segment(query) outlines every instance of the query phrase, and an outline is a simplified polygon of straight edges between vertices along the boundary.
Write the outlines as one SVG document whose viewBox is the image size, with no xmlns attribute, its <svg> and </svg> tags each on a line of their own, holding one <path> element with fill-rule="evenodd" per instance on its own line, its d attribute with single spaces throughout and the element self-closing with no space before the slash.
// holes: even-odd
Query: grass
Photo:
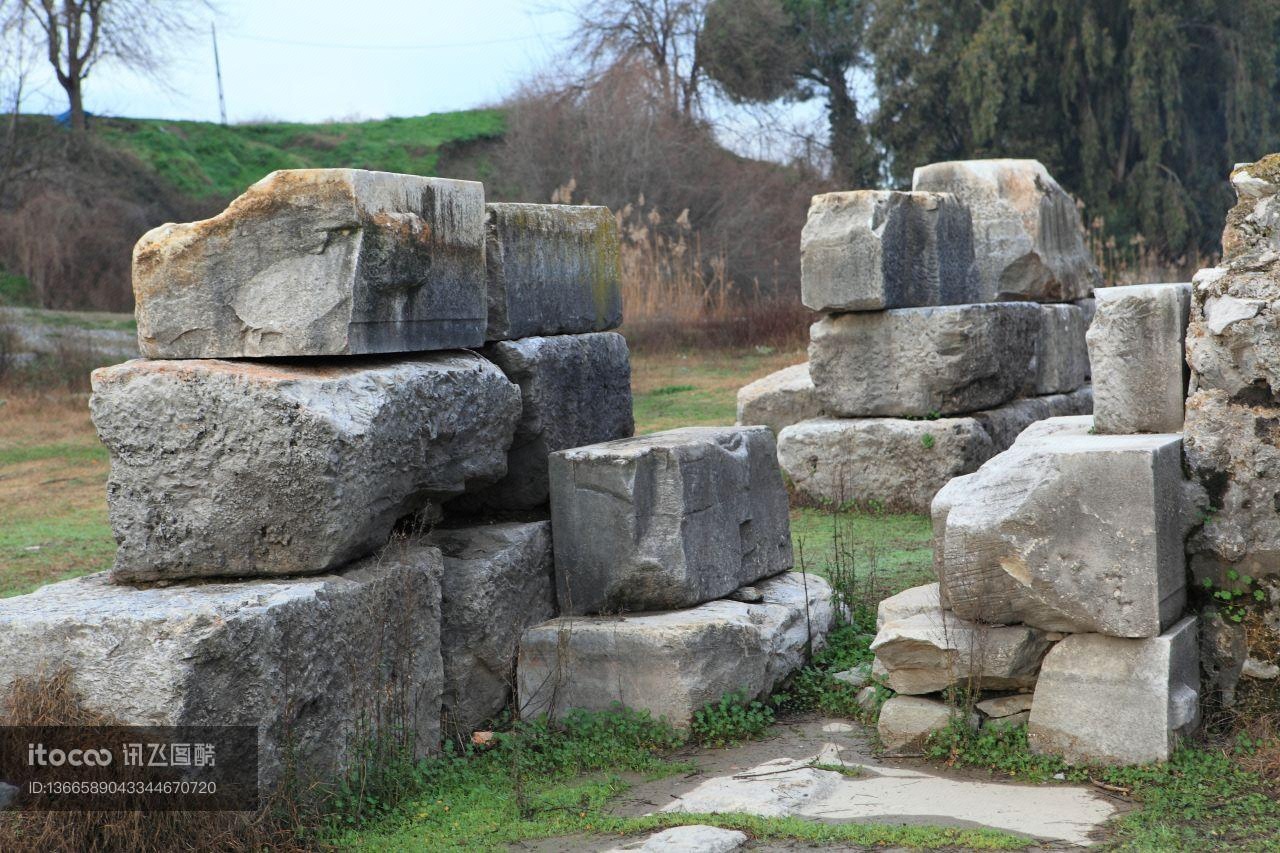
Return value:
<svg viewBox="0 0 1280 853">
<path fill-rule="evenodd" d="M 837 548 L 854 559 L 854 570 L 864 574 L 874 567 L 876 584 L 887 594 L 935 580 L 932 565 L 932 530 L 928 516 L 862 511 L 833 512 L 823 509 L 801 507 L 791 510 L 791 529 L 798 564 L 802 555 L 805 569 L 827 576 L 838 557 Z M 840 535 L 838 541 L 832 530 L 838 526 Z"/>
<path fill-rule="evenodd" d="M 223 198 L 235 196 L 272 170 L 289 168 L 350 167 L 423 175 L 434 175 L 442 147 L 450 143 L 497 138 L 505 131 L 505 115 L 498 109 L 481 109 L 374 121 L 309 124 L 275 122 L 229 125 L 206 122 L 104 118 L 96 120 L 95 132 L 102 139 L 137 156 L 168 183 L 192 198 Z"/>
</svg>

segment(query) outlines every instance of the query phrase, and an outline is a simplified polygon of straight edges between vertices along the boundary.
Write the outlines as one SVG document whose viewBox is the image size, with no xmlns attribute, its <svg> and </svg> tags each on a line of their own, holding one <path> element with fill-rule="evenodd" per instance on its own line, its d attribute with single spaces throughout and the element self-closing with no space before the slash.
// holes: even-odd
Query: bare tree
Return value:
<svg viewBox="0 0 1280 853">
<path fill-rule="evenodd" d="M 698 34 L 702 27 L 708 0 L 587 0 L 574 9 L 578 24 L 573 38 L 575 50 L 586 60 L 588 72 L 596 76 L 611 67 L 619 65 L 641 66 L 645 69 L 660 97 L 673 113 L 688 118 L 694 117 L 701 109 L 701 88 L 705 75 L 698 47 Z"/>
<path fill-rule="evenodd" d="M 155 74 L 163 67 L 173 44 L 194 31 L 194 16 L 201 11 L 211 11 L 211 5 L 205 0 L 17 0 L 12 3 L 6 23 L 9 28 L 18 28 L 38 41 L 68 99 L 72 129 L 80 132 L 87 128 L 83 98 L 83 82 L 100 62 L 113 62 L 142 73 Z"/>
</svg>

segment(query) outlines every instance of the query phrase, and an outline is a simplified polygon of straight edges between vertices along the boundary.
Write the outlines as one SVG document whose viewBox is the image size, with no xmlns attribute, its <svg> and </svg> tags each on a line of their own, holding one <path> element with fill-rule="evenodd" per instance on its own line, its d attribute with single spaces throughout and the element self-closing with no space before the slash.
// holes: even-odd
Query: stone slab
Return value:
<svg viewBox="0 0 1280 853">
<path fill-rule="evenodd" d="M 822 408 L 809 373 L 809 366 L 806 362 L 777 371 L 743 386 L 737 393 L 737 424 L 742 425 L 767 425 L 777 436 L 787 425 L 822 416 Z"/>
<path fill-rule="evenodd" d="M 544 204 L 492 203 L 486 205 L 486 262 L 488 278 L 488 321 L 485 336 L 490 341 L 605 331 L 621 326 L 623 307 L 620 287 L 618 223 L 607 207 Z"/>
<path fill-rule="evenodd" d="M 144 234 L 133 251 L 133 282 L 140 351 L 147 358 L 206 358 L 318 356 L 439 350 L 482 345 L 487 320 L 484 239 L 484 192 L 481 183 L 350 169 L 303 169 L 271 172 L 212 219 L 192 223 L 163 225 Z"/>
<path fill-rule="evenodd" d="M 763 696 L 806 661 L 807 647 L 820 648 L 835 617 L 831 588 L 825 580 L 813 574 L 785 573 L 758 584 L 764 601 L 754 604 L 721 599 L 688 609 L 611 617 L 561 617 L 526 631 L 521 644 L 518 672 L 518 693 L 522 717 L 528 719 L 544 714 L 559 718 L 573 708 L 604 711 L 616 703 L 648 712 L 679 727 L 688 727 L 694 712 L 739 690 L 751 698 Z"/>
<path fill-rule="evenodd" d="M 436 528 L 425 540 L 440 549 L 444 556 L 441 644 L 444 668 L 443 717 L 446 733 L 464 739 L 507 707 L 513 695 L 520 638 L 525 630 L 556 616 L 550 522 L 509 522 L 457 528 Z"/>
<path fill-rule="evenodd" d="M 1033 377 L 1036 342 L 1041 317 L 1038 306 L 1026 304 L 991 303 L 924 308 L 909 308 L 870 313 L 849 313 L 825 317 L 810 327 L 810 372 L 821 403 L 828 414 L 851 417 L 880 416 L 936 416 L 973 412 L 998 406 L 1016 397 Z"/>
<path fill-rule="evenodd" d="M 463 509 L 526 510 L 544 506 L 549 502 L 548 458 L 552 452 L 629 437 L 634 433 L 630 359 L 626 341 L 620 333 L 598 333 L 525 338 L 491 344 L 481 353 L 500 367 L 509 380 L 520 387 L 522 410 L 507 460 L 507 473 L 500 481 L 470 493 L 456 504 Z"/>
<path fill-rule="evenodd" d="M 1168 760 L 1180 739 L 1193 733 L 1199 722 L 1199 656 L 1195 616 L 1178 621 L 1166 633 L 1150 639 L 1125 639 L 1094 634 L 1075 634 L 1056 645 L 1043 663 L 1032 706 L 1028 734 L 1033 752 L 1060 755 L 1072 764 L 1130 765 Z"/>
<path fill-rule="evenodd" d="M 688 607 L 729 594 L 738 588 L 792 567 L 788 499 L 777 464 L 775 441 L 768 427 L 690 427 L 557 452 L 550 456 L 551 503 L 559 607 L 564 614 L 654 610 Z"/>
<path fill-rule="evenodd" d="M 0 690 L 17 678 L 50 677 L 65 668 L 85 707 L 128 725 L 253 725 L 259 730 L 259 779 L 265 792 L 281 780 L 288 753 L 303 778 L 329 779 L 353 759 L 351 740 L 368 734 L 369 723 L 399 705 L 403 710 L 384 724 L 404 724 L 416 739 L 416 753 L 423 756 L 439 749 L 442 676 L 440 645 L 440 588 L 442 565 L 439 550 L 416 543 L 398 542 L 340 572 L 302 579 L 272 579 L 135 589 L 111 584 L 103 573 L 45 586 L 28 595 L 0 600 Z"/>
<path fill-rule="evenodd" d="M 993 624 L 1022 623 L 1051 631 L 1096 632 L 1129 637 L 1155 637 L 1181 614 L 1186 599 L 1184 549 L 1185 517 L 1180 435 L 1095 435 L 1084 417 L 1042 422 L 1019 438 L 1011 449 L 989 461 L 946 498 L 944 554 L 940 578 L 946 603 L 961 617 Z"/>
<path fill-rule="evenodd" d="M 859 311 L 979 302 L 969 210 L 952 196 L 946 194 L 881 190 L 859 190 L 818 195 L 813 198 L 801 237 L 801 282 L 803 303 L 813 310 L 826 312 Z"/>
<path fill-rule="evenodd" d="M 119 546 L 112 577 L 119 581 L 305 574 L 332 570 L 385 544 L 397 519 L 505 473 L 507 451 L 520 411 L 519 392 L 493 364 L 471 353 L 441 353 L 400 359 L 370 358 L 328 362 L 132 361 L 93 372 L 90 409 L 98 434 L 112 455 L 107 497 L 109 518 Z"/>
<path fill-rule="evenodd" d="M 1037 160 L 995 159 L 935 163 L 915 169 L 912 190 L 952 193 L 971 210 L 974 236 L 974 249 L 980 273 L 980 300 L 1031 300 L 1047 302 L 1067 302 L 1090 296 L 1091 289 L 1101 286 L 1101 276 L 1084 241 L 1084 231 L 1077 205 Z"/>
<path fill-rule="evenodd" d="M 1095 426 L 1098 432 L 1120 434 L 1145 432 L 1166 433 L 1182 431 L 1187 375 L 1183 346 L 1190 302 L 1190 284 L 1161 284 L 1100 288 L 1097 292 L 1097 313 L 1087 335 L 1095 403 Z"/>
</svg>

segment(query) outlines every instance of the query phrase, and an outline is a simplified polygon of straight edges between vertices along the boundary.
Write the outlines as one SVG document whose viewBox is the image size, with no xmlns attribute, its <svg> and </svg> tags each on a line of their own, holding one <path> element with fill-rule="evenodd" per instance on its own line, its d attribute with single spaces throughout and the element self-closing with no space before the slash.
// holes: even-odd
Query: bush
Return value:
<svg viewBox="0 0 1280 853">
<path fill-rule="evenodd" d="M 747 701 L 742 691 L 724 695 L 720 701 L 695 712 L 691 728 L 692 735 L 704 746 L 721 747 L 732 745 L 761 736 L 774 722 L 774 711 L 759 701 Z"/>
</svg>

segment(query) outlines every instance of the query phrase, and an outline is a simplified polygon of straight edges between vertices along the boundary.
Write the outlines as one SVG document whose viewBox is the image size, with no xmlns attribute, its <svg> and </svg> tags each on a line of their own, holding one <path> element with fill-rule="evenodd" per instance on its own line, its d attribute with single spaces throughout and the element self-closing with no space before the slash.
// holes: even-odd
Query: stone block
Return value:
<svg viewBox="0 0 1280 853">
<path fill-rule="evenodd" d="M 1072 392 L 1084 385 L 1090 374 L 1090 361 L 1086 341 L 1086 324 L 1084 312 L 1073 304 L 1047 304 L 1041 306 L 1040 330 L 1036 342 L 1035 365 L 1029 391 L 1036 396 Z"/>
<path fill-rule="evenodd" d="M 951 723 L 952 719 L 960 716 L 960 712 L 940 701 L 914 696 L 895 696 L 886 701 L 881 709 L 877 726 L 880 741 L 890 754 L 915 753 L 922 752 L 930 735 L 945 730 Z M 978 728 L 977 716 L 972 714 L 967 721 L 971 728 Z"/>
<path fill-rule="evenodd" d="M 1224 261 L 1257 259 L 1280 251 L 1280 155 L 1270 154 L 1253 163 L 1239 164 L 1232 171 L 1230 178 L 1238 202 L 1227 214 L 1222 240 Z"/>
<path fill-rule="evenodd" d="M 259 732 L 259 779 L 265 792 L 280 781 L 289 756 L 303 780 L 332 778 L 353 760 L 353 740 L 369 734 L 370 722 L 390 713 L 388 697 L 404 697 L 403 718 L 381 720 L 384 725 L 407 725 L 420 756 L 439 749 L 442 670 L 440 647 L 440 553 L 418 543 L 394 543 L 379 554 L 336 573 L 300 579 L 251 580 L 135 589 L 111 584 L 103 573 L 45 586 L 28 595 L 0 600 L 0 690 L 19 678 L 47 677 L 65 669 L 84 706 L 127 725 L 253 725 Z"/>
<path fill-rule="evenodd" d="M 811 327 L 810 372 L 820 400 L 827 414 L 853 417 L 876 416 L 933 416 L 972 412 L 998 406 L 1014 398 L 1032 378 L 1040 313 L 1038 305 L 1004 303 L 901 309 L 872 313 L 848 313 L 823 318 Z"/>
<path fill-rule="evenodd" d="M 440 549 L 444 556 L 441 644 L 444 668 L 443 715 L 447 733 L 464 738 L 506 708 L 513 694 L 520 639 L 525 630 L 556 616 L 550 522 L 484 524 L 461 528 L 436 528 L 425 540 Z"/>
<path fill-rule="evenodd" d="M 548 204 L 492 203 L 486 205 L 487 222 L 486 261 L 488 277 L 488 320 L 486 337 L 489 341 L 605 331 L 621 326 L 623 308 L 620 288 L 618 227 L 613 215 L 607 207 Z"/>
<path fill-rule="evenodd" d="M 737 423 L 741 425 L 766 425 L 777 435 L 786 427 L 799 422 L 821 416 L 822 410 L 806 362 L 777 371 L 740 388 L 737 394 Z"/>
<path fill-rule="evenodd" d="M 628 437 L 634 433 L 629 352 L 625 339 L 618 333 L 602 333 L 525 338 L 491 344 L 481 353 L 500 367 L 508 378 L 520 387 L 522 411 L 507 461 L 507 473 L 501 480 L 467 495 L 460 502 L 460 507 L 502 510 L 526 510 L 546 505 L 549 499 L 548 458 L 552 452 Z"/>
<path fill-rule="evenodd" d="M 192 223 L 163 225 L 144 234 L 133 251 L 133 282 L 140 351 L 147 358 L 206 358 L 319 356 L 437 350 L 481 346 L 487 319 L 484 240 L 484 192 L 481 183 L 350 169 L 277 170 L 255 184 L 215 218 Z"/>
<path fill-rule="evenodd" d="M 1095 632 L 1124 637 L 1155 637 L 1181 614 L 1185 602 L 1184 505 L 1180 435 L 1091 435 L 1086 418 L 1074 418 L 1064 426 L 1048 420 L 1023 434 L 1011 449 L 989 461 L 947 497 L 941 581 L 945 600 L 959 617 L 995 624 L 1021 623 L 1052 631 Z"/>
<path fill-rule="evenodd" d="M 1180 738 L 1193 733 L 1199 722 L 1199 667 L 1195 617 L 1185 617 L 1160 636 L 1146 639 L 1127 639 L 1091 634 L 1075 634 L 1061 641 L 1046 655 L 1035 691 L 1028 731 L 1032 751 L 1061 756 L 1073 764 L 1131 765 L 1168 760 Z"/>
<path fill-rule="evenodd" d="M 606 710 L 616 703 L 648 712 L 681 728 L 690 725 L 694 712 L 738 690 L 752 698 L 763 696 L 806 661 L 808 643 L 819 649 L 835 617 L 830 586 L 819 576 L 785 572 L 758 585 L 764 596 L 762 603 L 752 604 L 721 599 L 684 610 L 607 617 L 561 617 L 528 630 L 522 639 L 518 671 L 518 692 L 522 715 L 526 720 L 544 714 L 559 718 L 571 709 Z"/>
<path fill-rule="evenodd" d="M 988 718 L 1005 718 L 1029 713 L 1032 707 L 1033 697 L 1032 693 L 1020 693 L 1012 695 L 997 697 L 977 702 L 975 707 Z"/>
<path fill-rule="evenodd" d="M 654 610 L 688 607 L 729 594 L 738 588 L 792 567 L 788 500 L 777 463 L 774 437 L 767 427 L 691 427 L 552 453 L 550 464 L 551 504 L 559 608 L 565 614 Z"/>
<path fill-rule="evenodd" d="M 329 571 L 384 545 L 397 519 L 461 492 L 469 485 L 502 477 L 520 406 L 518 389 L 494 365 L 471 353 L 442 353 L 395 360 L 380 358 L 328 362 L 132 361 L 93 372 L 90 409 L 98 434 L 112 455 L 108 491 L 109 517 L 119 546 L 112 578 L 121 581 L 304 574 Z"/>
<path fill-rule="evenodd" d="M 937 582 L 910 588 L 880 601 L 877 607 L 876 628 L 878 632 L 885 624 L 911 618 L 921 614 L 936 613 L 941 607 L 939 585 Z"/>
<path fill-rule="evenodd" d="M 994 452 L 1001 452 L 1011 446 L 1020 434 L 1033 424 L 1051 418 L 1076 415 L 1086 415 L 1092 413 L 1092 387 L 1086 385 L 1069 393 L 1020 398 L 997 408 L 973 413 L 972 416 L 991 437 Z"/>
<path fill-rule="evenodd" d="M 1169 433 L 1181 431 L 1187 376 L 1183 345 L 1190 301 L 1190 284 L 1160 284 L 1102 288 L 1097 291 L 1097 313 L 1087 335 L 1094 393 L 1095 428 L 1101 433 Z"/>
<path fill-rule="evenodd" d="M 951 193 L 969 207 L 973 224 L 974 249 L 980 272 L 980 294 L 976 301 L 1002 300 L 1067 302 L 1089 296 L 1093 288 L 1101 286 L 1101 276 L 1085 243 L 1081 217 L 1072 198 L 1055 181 L 1042 164 L 1034 160 L 994 159 L 935 163 L 915 169 L 912 190 Z"/>
<path fill-rule="evenodd" d="M 1014 690 L 1033 687 L 1042 659 L 1052 643 L 1044 632 L 1024 626 L 1003 626 L 980 624 L 958 618 L 951 612 L 937 608 L 901 620 L 888 622 L 881 628 L 870 648 L 886 671 L 885 680 L 889 687 L 899 694 L 925 694 L 968 685 L 987 690 Z"/>
<path fill-rule="evenodd" d="M 860 311 L 979 302 L 969 210 L 948 194 L 878 190 L 826 193 L 813 198 L 801 237 L 802 302 L 813 310 L 827 312 Z"/>
</svg>

